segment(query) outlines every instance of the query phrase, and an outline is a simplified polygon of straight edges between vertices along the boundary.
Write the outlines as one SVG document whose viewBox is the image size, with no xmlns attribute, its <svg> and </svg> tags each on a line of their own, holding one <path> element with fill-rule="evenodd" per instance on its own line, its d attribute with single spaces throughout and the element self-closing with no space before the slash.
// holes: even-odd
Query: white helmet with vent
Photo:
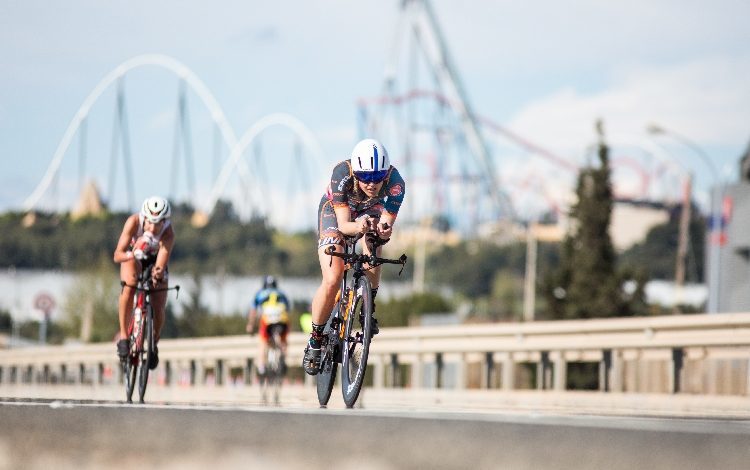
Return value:
<svg viewBox="0 0 750 470">
<path fill-rule="evenodd" d="M 374 139 L 365 139 L 357 143 L 352 152 L 351 160 L 352 170 L 355 172 L 374 172 L 388 170 L 390 167 L 389 157 L 386 149 L 380 142 Z"/>
<path fill-rule="evenodd" d="M 171 208 L 169 202 L 164 198 L 157 196 L 153 196 L 144 200 L 141 210 L 141 213 L 145 219 L 152 223 L 157 223 L 163 220 L 171 218 Z"/>
</svg>

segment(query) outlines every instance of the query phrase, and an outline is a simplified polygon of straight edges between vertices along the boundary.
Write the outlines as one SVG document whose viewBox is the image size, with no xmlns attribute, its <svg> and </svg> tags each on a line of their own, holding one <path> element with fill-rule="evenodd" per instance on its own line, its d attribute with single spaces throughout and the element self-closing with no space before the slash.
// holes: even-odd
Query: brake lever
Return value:
<svg viewBox="0 0 750 470">
<path fill-rule="evenodd" d="M 401 268 L 398 275 L 400 277 L 405 267 L 405 264 L 407 260 L 407 256 L 404 254 L 403 253 L 399 259 L 399 260 L 401 264 Z"/>
</svg>

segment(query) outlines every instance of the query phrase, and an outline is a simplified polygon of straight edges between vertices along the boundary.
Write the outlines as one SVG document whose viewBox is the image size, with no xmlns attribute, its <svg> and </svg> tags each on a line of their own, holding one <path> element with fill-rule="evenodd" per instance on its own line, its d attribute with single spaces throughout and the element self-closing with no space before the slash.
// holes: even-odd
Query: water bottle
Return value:
<svg viewBox="0 0 750 470">
<path fill-rule="evenodd" d="M 135 316 L 134 321 L 134 337 L 138 337 L 140 332 L 142 313 L 142 311 L 140 307 L 136 307 L 134 313 Z"/>
</svg>

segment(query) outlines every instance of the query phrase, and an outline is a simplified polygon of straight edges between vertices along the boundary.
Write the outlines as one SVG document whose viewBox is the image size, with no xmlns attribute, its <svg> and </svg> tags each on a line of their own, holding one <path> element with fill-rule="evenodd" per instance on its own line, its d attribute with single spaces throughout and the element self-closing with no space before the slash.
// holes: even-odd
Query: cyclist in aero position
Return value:
<svg viewBox="0 0 750 470">
<path fill-rule="evenodd" d="M 173 248 L 175 235 L 171 222 L 171 208 L 169 202 L 161 197 L 153 196 L 144 200 L 140 212 L 129 216 L 125 223 L 114 253 L 114 262 L 120 264 L 120 278 L 126 284 L 122 289 L 119 300 L 119 322 L 120 338 L 117 344 L 117 353 L 120 358 L 127 357 L 129 348 L 127 331 L 133 306 L 134 292 L 133 287 L 137 282 L 137 273 L 140 268 L 138 261 L 148 256 L 155 256 L 155 262 L 152 272 L 153 288 L 162 289 L 168 288 L 168 261 Z M 159 341 L 160 333 L 164 323 L 164 313 L 167 297 L 167 290 L 153 291 L 150 298 L 154 309 L 154 322 L 155 342 Z M 154 349 L 154 361 L 148 366 L 154 370 L 158 364 L 158 347 Z"/>
<path fill-rule="evenodd" d="M 334 167 L 329 186 L 320 203 L 318 212 L 319 226 L 318 256 L 322 274 L 322 282 L 314 296 L 312 304 L 312 332 L 304 353 L 303 366 L 306 373 L 314 376 L 318 373 L 324 327 L 334 306 L 345 266 L 342 259 L 325 254 L 325 250 L 329 245 L 339 252 L 344 252 L 344 235 L 355 236 L 374 230 L 380 238 L 387 240 L 391 237 L 393 225 L 405 195 L 405 182 L 396 168 L 390 165 L 387 150 L 378 140 L 364 139 L 355 146 L 349 159 L 340 162 Z M 372 285 L 372 298 L 374 302 L 379 284 L 380 266 L 367 271 L 367 275 Z M 379 332 L 377 321 L 373 316 L 373 335 Z M 365 253 L 370 255 L 369 248 L 364 246 Z"/>
<path fill-rule="evenodd" d="M 278 287 L 276 279 L 271 275 L 264 277 L 263 288 L 256 293 L 252 306 L 249 311 L 246 331 L 252 335 L 255 331 L 256 320 L 258 324 L 259 338 L 258 361 L 257 371 L 260 378 L 265 377 L 269 344 L 269 327 L 277 324 L 282 325 L 281 342 L 280 346 L 282 353 L 282 363 L 286 353 L 287 342 L 286 340 L 289 328 L 288 314 L 290 307 L 287 297 Z M 282 365 L 282 371 L 286 367 Z"/>
</svg>

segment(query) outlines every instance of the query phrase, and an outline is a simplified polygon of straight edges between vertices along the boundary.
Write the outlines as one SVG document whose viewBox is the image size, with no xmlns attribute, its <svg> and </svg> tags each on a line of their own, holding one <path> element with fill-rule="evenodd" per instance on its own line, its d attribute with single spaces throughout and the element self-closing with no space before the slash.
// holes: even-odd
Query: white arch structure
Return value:
<svg viewBox="0 0 750 470">
<path fill-rule="evenodd" d="M 134 69 L 146 66 L 157 66 L 168 70 L 187 82 L 190 87 L 198 96 L 211 113 L 211 118 L 220 130 L 222 137 L 228 148 L 232 149 L 237 145 L 237 137 L 229 124 L 222 109 L 204 83 L 186 66 L 172 57 L 158 54 L 147 54 L 134 57 L 122 63 L 104 77 L 87 97 L 74 116 L 57 148 L 50 164 L 44 176 L 39 184 L 29 197 L 24 202 L 24 210 L 29 211 L 34 208 L 48 188 L 59 169 L 65 154 L 71 142 L 82 122 L 87 116 L 92 106 L 109 86 L 128 72 Z M 238 168 L 241 176 L 246 182 L 250 180 L 249 173 L 246 163 L 242 161 Z"/>
<path fill-rule="evenodd" d="M 212 188 L 206 213 L 210 214 L 224 191 L 235 168 L 243 162 L 242 156 L 247 148 L 261 132 L 272 126 L 281 126 L 290 130 L 301 139 L 303 144 L 317 160 L 317 164 L 323 162 L 323 151 L 321 146 L 310 129 L 298 119 L 288 113 L 273 113 L 263 117 L 254 123 L 241 137 L 232 150 Z"/>
</svg>

